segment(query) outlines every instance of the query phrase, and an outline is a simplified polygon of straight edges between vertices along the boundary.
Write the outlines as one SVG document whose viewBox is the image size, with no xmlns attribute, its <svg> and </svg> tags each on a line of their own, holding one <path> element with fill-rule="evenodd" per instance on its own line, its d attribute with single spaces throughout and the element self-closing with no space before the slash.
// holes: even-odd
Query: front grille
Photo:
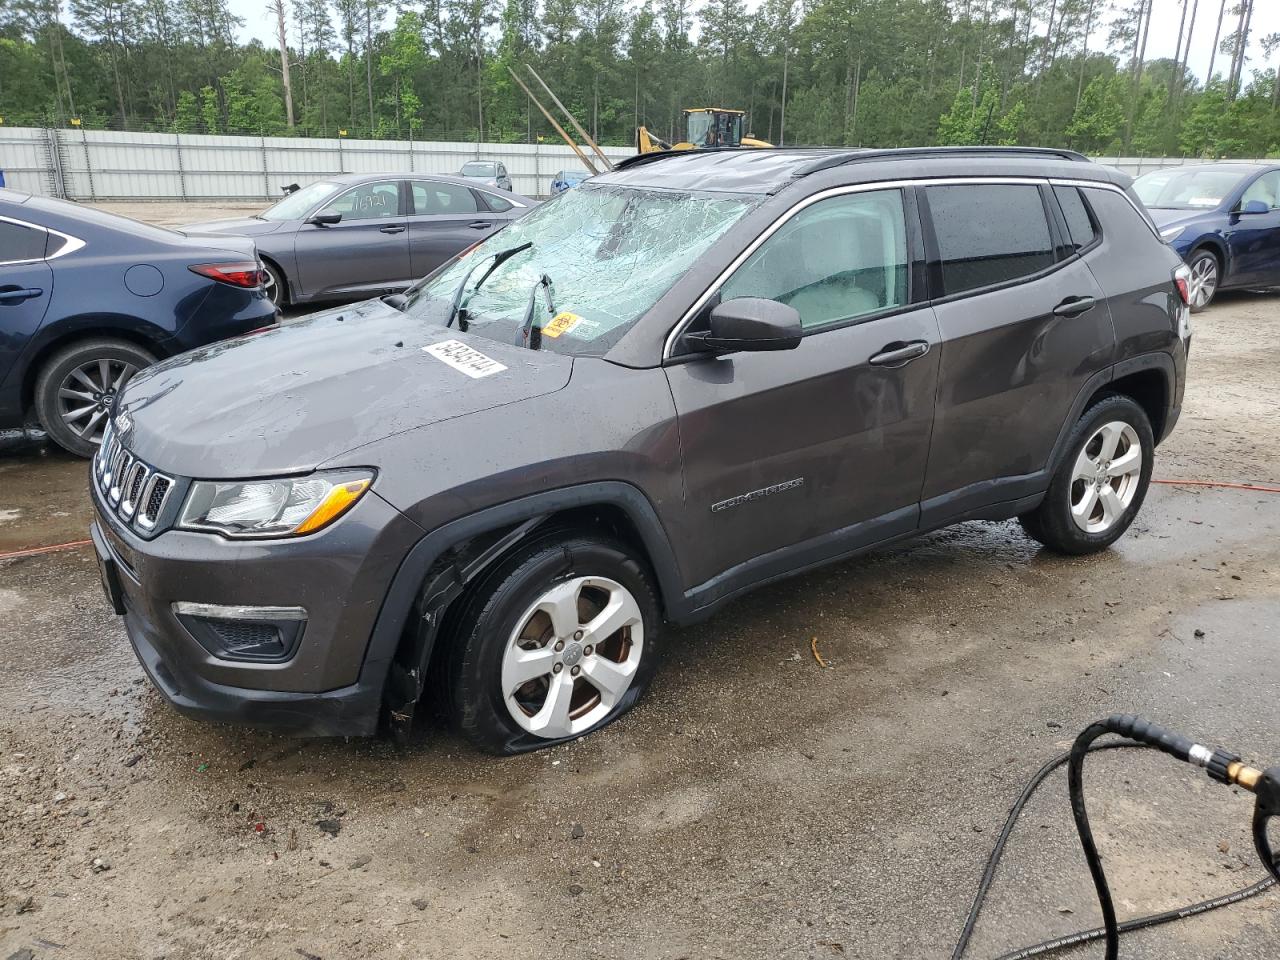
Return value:
<svg viewBox="0 0 1280 960">
<path fill-rule="evenodd" d="M 93 462 L 92 478 L 107 508 L 124 523 L 146 534 L 154 533 L 169 496 L 174 487 L 174 479 L 158 472 L 148 464 L 132 455 L 116 437 L 114 429 L 109 424 Z"/>
</svg>

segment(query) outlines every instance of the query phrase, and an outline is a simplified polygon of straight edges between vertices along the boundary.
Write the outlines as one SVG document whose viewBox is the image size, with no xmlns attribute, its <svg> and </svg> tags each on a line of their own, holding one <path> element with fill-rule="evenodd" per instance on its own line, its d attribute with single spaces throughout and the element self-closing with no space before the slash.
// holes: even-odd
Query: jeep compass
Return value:
<svg viewBox="0 0 1280 960">
<path fill-rule="evenodd" d="M 996 149 L 794 150 L 646 154 L 557 197 L 445 265 L 404 294 L 322 313 L 272 331 L 184 354 L 137 374 L 121 397 L 93 469 L 93 533 L 105 588 L 148 676 L 185 713 L 320 736 L 404 732 L 425 699 L 482 749 L 506 754 L 570 740 L 611 722 L 635 704 L 653 675 L 665 624 L 697 621 L 753 587 L 958 521 L 1018 519 L 1031 538 L 1068 555 L 1104 550 L 1127 530 L 1145 498 L 1156 447 L 1179 419 L 1190 333 L 1187 268 L 1164 243 L 1122 174 L 1067 151 Z"/>
</svg>

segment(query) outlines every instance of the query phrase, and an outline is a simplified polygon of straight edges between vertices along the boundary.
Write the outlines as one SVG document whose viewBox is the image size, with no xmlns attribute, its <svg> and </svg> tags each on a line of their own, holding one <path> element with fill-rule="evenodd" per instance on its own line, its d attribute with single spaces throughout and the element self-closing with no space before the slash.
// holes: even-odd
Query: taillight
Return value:
<svg viewBox="0 0 1280 960">
<path fill-rule="evenodd" d="M 234 262 L 190 265 L 189 269 L 193 272 L 219 282 L 243 288 L 253 288 L 262 286 L 265 279 L 265 272 L 258 262 L 241 261 Z"/>
<path fill-rule="evenodd" d="M 1181 264 L 1174 271 L 1173 278 L 1178 291 L 1184 305 L 1190 306 L 1190 293 L 1189 284 L 1191 277 L 1191 269 L 1185 264 Z"/>
</svg>

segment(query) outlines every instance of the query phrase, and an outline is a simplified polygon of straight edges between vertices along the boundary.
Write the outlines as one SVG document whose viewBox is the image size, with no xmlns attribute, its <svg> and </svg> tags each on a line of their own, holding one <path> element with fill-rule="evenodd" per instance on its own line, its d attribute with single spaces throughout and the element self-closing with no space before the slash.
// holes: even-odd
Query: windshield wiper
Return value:
<svg viewBox="0 0 1280 960">
<path fill-rule="evenodd" d="M 521 344 L 533 350 L 540 350 L 542 335 L 542 324 L 535 324 L 536 301 L 539 290 L 543 293 L 545 307 L 548 317 L 554 317 L 556 313 L 554 302 L 554 289 L 552 279 L 544 272 L 532 286 L 521 327 Z"/>
<path fill-rule="evenodd" d="M 455 290 L 451 298 L 449 312 L 445 324 L 446 328 L 451 327 L 454 321 L 459 315 L 462 299 L 465 292 L 467 283 L 474 272 L 486 261 L 492 259 L 492 263 L 476 284 L 472 292 L 473 296 L 494 271 L 509 259 L 519 253 L 529 249 L 533 246 L 532 240 L 493 254 L 487 255 L 477 260 L 464 275 Z M 460 328 L 464 329 L 460 322 Z"/>
</svg>

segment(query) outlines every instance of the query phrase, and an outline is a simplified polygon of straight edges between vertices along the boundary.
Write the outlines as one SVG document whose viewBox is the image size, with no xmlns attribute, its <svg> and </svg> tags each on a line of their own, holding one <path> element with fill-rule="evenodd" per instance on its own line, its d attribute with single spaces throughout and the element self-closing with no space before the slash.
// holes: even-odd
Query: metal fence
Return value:
<svg viewBox="0 0 1280 960">
<path fill-rule="evenodd" d="M 399 141 L 150 133 L 0 126 L 0 166 L 10 187 L 27 192 L 80 200 L 262 200 L 278 198 L 285 184 L 306 182 L 341 173 L 381 173 L 385 172 L 456 173 L 468 159 L 500 160 L 507 166 L 516 193 L 546 197 L 554 174 L 561 169 L 581 169 L 581 163 L 567 145 L 423 141 Z M 1114 166 L 1133 176 L 1160 168 L 1204 161 L 1186 158 L 1099 157 L 1098 162 Z M 611 160 L 629 156 L 634 151 L 624 147 L 604 147 Z"/>
<path fill-rule="evenodd" d="M 9 187 L 27 192 L 79 200 L 258 200 L 279 198 L 283 185 L 307 182 L 342 173 L 404 172 L 454 174 L 470 159 L 498 160 L 505 164 L 517 193 L 538 197 L 548 195 L 551 179 L 562 169 L 582 169 L 582 164 L 567 145 L 397 141 L 148 133 L 42 128 L 0 127 L 0 166 Z M 634 153 L 628 148 L 604 147 L 605 155 L 617 160 Z"/>
</svg>

